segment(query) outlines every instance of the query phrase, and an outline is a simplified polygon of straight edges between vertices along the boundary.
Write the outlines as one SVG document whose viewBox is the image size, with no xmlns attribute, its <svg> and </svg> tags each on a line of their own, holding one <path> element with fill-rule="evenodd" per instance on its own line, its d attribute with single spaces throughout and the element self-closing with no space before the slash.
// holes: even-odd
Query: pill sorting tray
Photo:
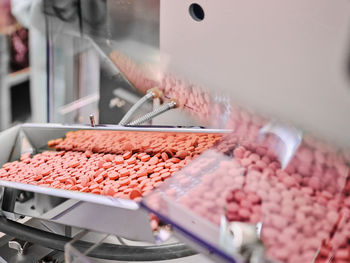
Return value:
<svg viewBox="0 0 350 263">
<path fill-rule="evenodd" d="M 232 134 L 223 139 L 216 147 L 209 149 L 144 199 L 141 204 L 151 212 L 174 226 L 174 233 L 184 240 L 212 253 L 227 262 L 244 262 L 255 256 L 269 260 L 263 262 L 327 262 L 331 258 L 335 262 L 348 262 L 350 257 L 349 242 L 350 225 L 349 164 L 336 152 L 328 152 L 307 142 L 303 142 L 286 168 L 282 169 L 278 161 L 262 147 L 242 142 Z"/>
<path fill-rule="evenodd" d="M 58 223 L 88 229 L 100 232 L 114 234 L 133 240 L 137 240 L 153 242 L 154 240 L 148 213 L 140 208 L 139 203 L 131 200 L 122 199 L 114 197 L 61 189 L 5 180 L 0 180 L 0 184 L 3 188 L 3 199 L 1 210 L 8 218 L 15 218 L 21 215 L 30 216 L 47 220 Z M 110 131 L 119 131 L 159 133 L 171 133 L 214 134 L 226 132 L 221 130 L 215 130 L 196 128 L 153 128 L 109 126 L 89 127 L 91 126 L 75 126 L 55 124 L 24 124 L 8 129 L 0 134 L 0 142 L 2 146 L 2 151 L 0 155 L 0 165 L 18 160 L 25 153 L 37 154 L 48 150 L 48 141 L 54 140 L 58 138 L 64 138 L 67 132 L 83 130 Z M 31 209 L 27 206 L 15 201 L 20 192 L 26 196 L 33 196 L 34 204 L 35 209 Z"/>
</svg>

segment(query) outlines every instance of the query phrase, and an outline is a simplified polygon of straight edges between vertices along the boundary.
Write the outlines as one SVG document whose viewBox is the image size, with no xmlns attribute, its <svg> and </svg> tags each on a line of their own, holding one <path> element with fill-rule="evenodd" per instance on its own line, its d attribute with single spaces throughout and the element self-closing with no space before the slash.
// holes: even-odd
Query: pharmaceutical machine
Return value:
<svg viewBox="0 0 350 263">
<path fill-rule="evenodd" d="M 45 116 L 47 123 L 25 123 L 0 132 L 1 151 L 0 158 L 1 213 L 0 222 L 0 262 L 118 262 L 122 261 L 223 262 L 350 262 L 350 48 L 350 2 L 346 0 L 247 1 L 237 0 L 208 1 L 128 0 L 44 0 L 32 2 L 37 18 L 32 25 L 46 41 L 42 54 L 45 58 L 46 79 L 37 90 L 44 103 L 34 105 L 36 114 Z"/>
</svg>

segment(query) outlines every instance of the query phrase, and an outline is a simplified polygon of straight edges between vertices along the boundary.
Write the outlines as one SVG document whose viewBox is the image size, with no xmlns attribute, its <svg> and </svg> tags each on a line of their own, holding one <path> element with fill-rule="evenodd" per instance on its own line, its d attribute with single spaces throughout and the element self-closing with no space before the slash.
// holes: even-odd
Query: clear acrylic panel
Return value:
<svg viewBox="0 0 350 263">
<path fill-rule="evenodd" d="M 234 262 L 250 262 L 255 257 L 276 262 L 326 262 L 331 257 L 336 262 L 341 262 L 349 256 L 348 252 L 347 234 L 350 226 L 349 201 L 349 164 L 343 153 L 335 150 L 318 140 L 306 136 L 303 141 L 297 140 L 299 147 L 292 143 L 283 145 L 285 150 L 281 151 L 281 137 L 260 139 L 258 134 L 253 141 L 234 133 L 228 135 L 214 147 L 203 153 L 143 200 L 143 205 L 162 219 L 171 224 L 189 239 L 216 253 L 226 260 Z M 283 170 L 280 161 L 293 148 L 292 158 Z"/>
</svg>

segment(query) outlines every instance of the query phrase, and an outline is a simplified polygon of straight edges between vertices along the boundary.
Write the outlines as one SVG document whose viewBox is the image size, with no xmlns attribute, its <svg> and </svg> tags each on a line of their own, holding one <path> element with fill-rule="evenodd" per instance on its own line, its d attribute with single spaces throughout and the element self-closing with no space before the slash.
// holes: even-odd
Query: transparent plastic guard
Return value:
<svg viewBox="0 0 350 263">
<path fill-rule="evenodd" d="M 348 234 L 350 229 L 349 166 L 342 153 L 313 138 L 307 137 L 302 141 L 298 133 L 293 134 L 286 126 L 270 126 L 268 135 L 259 137 L 259 129 L 255 129 L 257 134 L 250 139 L 246 136 L 240 136 L 237 130 L 226 137 L 214 147 L 204 152 L 142 201 L 143 205 L 166 222 L 171 224 L 188 239 L 215 253 L 225 260 L 231 262 L 326 262 L 331 258 L 336 262 L 344 262 L 350 258 L 348 240 Z M 293 150 L 288 162 L 283 162 L 278 153 L 287 152 Z M 276 136 L 276 130 L 287 136 Z"/>
</svg>

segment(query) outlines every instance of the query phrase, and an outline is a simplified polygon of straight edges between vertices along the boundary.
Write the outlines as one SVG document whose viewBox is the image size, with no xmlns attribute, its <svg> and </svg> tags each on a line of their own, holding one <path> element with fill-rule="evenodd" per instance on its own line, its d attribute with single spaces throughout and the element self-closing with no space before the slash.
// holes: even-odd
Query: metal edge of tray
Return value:
<svg viewBox="0 0 350 263">
<path fill-rule="evenodd" d="M 45 124 L 39 123 L 26 123 L 19 126 L 24 130 L 34 128 L 54 129 L 77 130 L 104 130 L 127 131 L 132 131 L 139 132 L 137 131 L 150 132 L 166 132 L 189 133 L 218 133 L 223 134 L 233 132 L 229 129 L 217 129 L 197 127 L 170 126 L 133 126 L 109 125 L 98 125 L 94 127 L 87 125 L 76 125 L 53 123 L 49 123 Z"/>
<path fill-rule="evenodd" d="M 130 200 L 120 199 L 107 196 L 93 194 L 67 190 L 48 187 L 44 187 L 35 185 L 26 184 L 14 182 L 2 180 L 0 180 L 0 186 L 13 188 L 19 190 L 37 193 L 47 195 L 69 199 L 73 199 L 112 207 L 117 207 L 131 210 L 135 210 L 139 209 L 139 205 L 135 202 Z"/>
</svg>

